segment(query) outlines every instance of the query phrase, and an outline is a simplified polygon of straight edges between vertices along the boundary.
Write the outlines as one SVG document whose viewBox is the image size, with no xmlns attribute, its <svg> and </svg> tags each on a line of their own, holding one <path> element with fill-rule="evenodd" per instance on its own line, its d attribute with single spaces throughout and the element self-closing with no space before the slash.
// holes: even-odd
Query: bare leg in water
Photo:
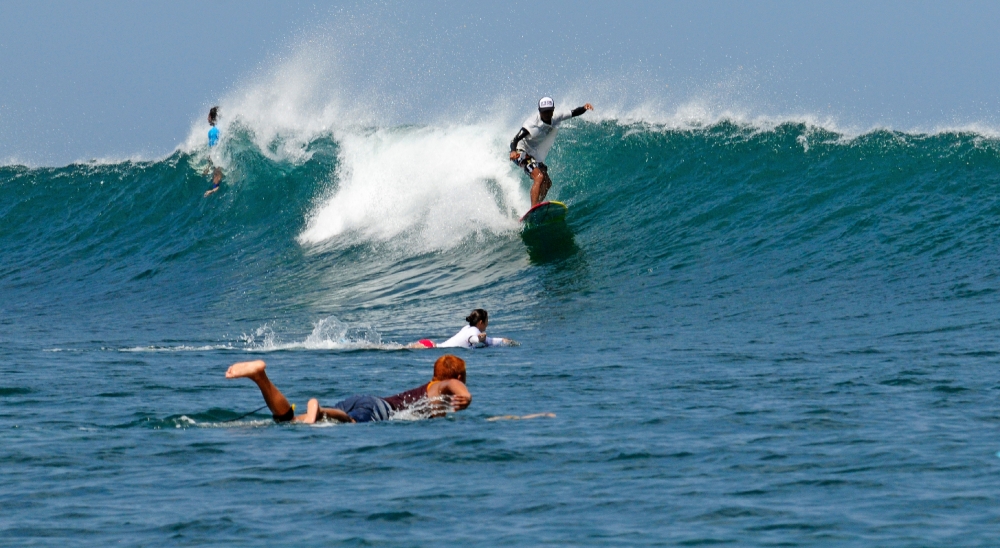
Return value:
<svg viewBox="0 0 1000 548">
<path fill-rule="evenodd" d="M 242 362 L 231 365 L 226 372 L 226 378 L 232 379 L 239 378 L 248 378 L 257 384 L 267 406 L 274 416 L 281 416 L 287 414 L 292 408 L 287 399 L 270 380 L 265 373 L 266 363 L 261 360 Z M 337 409 L 320 407 L 317 399 L 313 398 L 309 400 L 306 414 L 294 416 L 293 421 L 312 424 L 321 419 L 331 419 L 343 422 L 355 422 L 344 411 Z"/>
</svg>

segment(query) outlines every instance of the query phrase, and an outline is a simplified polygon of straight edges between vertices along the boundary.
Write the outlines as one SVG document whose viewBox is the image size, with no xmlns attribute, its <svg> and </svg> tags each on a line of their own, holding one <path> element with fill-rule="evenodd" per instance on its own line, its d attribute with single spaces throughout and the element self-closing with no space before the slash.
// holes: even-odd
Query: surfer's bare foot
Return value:
<svg viewBox="0 0 1000 548">
<path fill-rule="evenodd" d="M 317 421 L 320 409 L 319 401 L 315 398 L 311 398 L 307 404 L 307 413 L 295 419 L 306 424 L 313 424 Z"/>
<path fill-rule="evenodd" d="M 254 377 L 258 375 L 264 371 L 266 366 L 265 362 L 261 360 L 235 363 L 229 367 L 226 373 L 226 378 L 233 379 L 233 378 Z"/>
</svg>

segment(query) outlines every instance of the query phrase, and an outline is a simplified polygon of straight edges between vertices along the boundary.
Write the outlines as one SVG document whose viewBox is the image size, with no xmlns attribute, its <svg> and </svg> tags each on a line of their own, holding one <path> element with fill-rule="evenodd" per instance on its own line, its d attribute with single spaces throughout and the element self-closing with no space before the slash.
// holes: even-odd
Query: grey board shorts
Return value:
<svg viewBox="0 0 1000 548">
<path fill-rule="evenodd" d="M 343 411 L 358 423 L 389 420 L 391 409 L 387 402 L 378 397 L 369 395 L 355 395 L 333 405 L 332 407 Z"/>
</svg>

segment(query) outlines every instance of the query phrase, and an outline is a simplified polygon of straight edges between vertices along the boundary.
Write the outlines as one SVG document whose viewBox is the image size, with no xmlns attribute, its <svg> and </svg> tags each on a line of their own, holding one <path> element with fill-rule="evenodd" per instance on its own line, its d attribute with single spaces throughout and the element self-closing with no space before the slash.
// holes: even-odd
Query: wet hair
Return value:
<svg viewBox="0 0 1000 548">
<path fill-rule="evenodd" d="M 442 381 L 446 380 L 457 379 L 463 382 L 465 381 L 466 368 L 464 360 L 453 355 L 448 354 L 438 358 L 434 365 L 434 375 L 432 380 L 437 381 Z"/>
<path fill-rule="evenodd" d="M 470 326 L 475 326 L 481 321 L 488 321 L 488 314 L 486 310 L 482 309 L 475 309 L 466 319 Z"/>
<path fill-rule="evenodd" d="M 211 125 L 216 125 L 218 116 L 218 111 L 219 107 L 214 105 L 209 111 L 208 120 Z"/>
</svg>

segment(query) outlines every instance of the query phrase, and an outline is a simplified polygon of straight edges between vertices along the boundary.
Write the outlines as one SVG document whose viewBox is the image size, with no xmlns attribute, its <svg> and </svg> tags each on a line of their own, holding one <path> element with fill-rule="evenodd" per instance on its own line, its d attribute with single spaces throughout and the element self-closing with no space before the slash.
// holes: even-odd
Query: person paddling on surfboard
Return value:
<svg viewBox="0 0 1000 548">
<path fill-rule="evenodd" d="M 412 409 L 422 411 L 431 418 L 444 416 L 449 409 L 456 412 L 469 407 L 473 398 L 466 385 L 466 366 L 463 360 L 453 355 L 444 355 L 435 362 L 432 380 L 415 388 L 392 396 L 382 397 L 363 395 L 352 396 L 329 407 L 321 407 L 317 399 L 309 399 L 306 414 L 295 415 L 294 408 L 267 376 L 265 362 L 261 360 L 235 363 L 228 368 L 225 375 L 227 379 L 248 378 L 257 385 L 276 423 L 297 422 L 311 424 L 321 420 L 330 420 L 347 423 L 357 423 L 387 420 L 395 413 Z"/>
<path fill-rule="evenodd" d="M 453 337 L 442 343 L 435 343 L 427 338 L 410 344 L 407 348 L 451 348 L 455 347 L 472 348 L 477 348 L 495 346 L 520 346 L 517 342 L 511 339 L 496 337 L 488 337 L 485 332 L 489 322 L 487 310 L 482 309 L 475 309 L 466 319 L 468 325 L 464 327 Z"/>
<path fill-rule="evenodd" d="M 217 126 L 219 106 L 215 106 L 210 109 L 208 116 L 208 122 L 210 126 L 208 133 L 208 143 L 210 150 L 218 144 L 220 136 L 220 130 Z M 222 169 L 216 166 L 213 171 L 212 178 L 213 187 L 203 195 L 206 197 L 219 190 L 219 186 L 222 178 Z M 213 169 L 212 161 L 210 156 L 209 163 L 209 167 L 205 171 L 206 175 L 210 169 Z"/>
<path fill-rule="evenodd" d="M 583 114 L 588 110 L 594 110 L 590 102 L 571 111 L 561 111 L 556 114 L 553 98 L 543 97 L 538 104 L 538 113 L 528 118 L 510 143 L 510 160 L 525 170 L 533 182 L 530 194 L 532 207 L 544 201 L 551 184 L 544 161 L 555 139 L 560 123 L 566 120 Z"/>
</svg>

